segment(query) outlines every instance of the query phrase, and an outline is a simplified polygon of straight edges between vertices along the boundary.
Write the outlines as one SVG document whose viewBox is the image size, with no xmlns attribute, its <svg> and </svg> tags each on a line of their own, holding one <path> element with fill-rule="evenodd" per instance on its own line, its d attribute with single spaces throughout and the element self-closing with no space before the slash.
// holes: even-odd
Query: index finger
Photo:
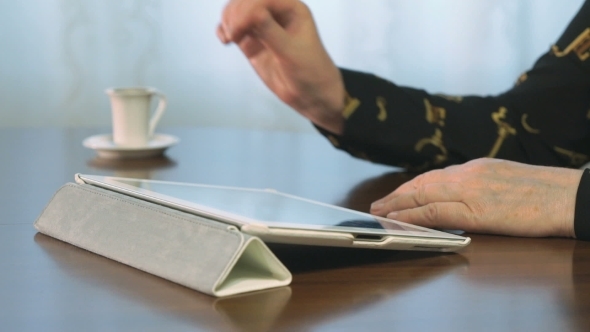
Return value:
<svg viewBox="0 0 590 332">
<path fill-rule="evenodd" d="M 458 202 L 462 201 L 465 191 L 460 183 L 435 183 L 431 184 L 426 184 L 416 189 L 393 198 L 385 202 L 381 213 L 405 210 L 422 206 L 432 203 L 441 202 Z"/>
<path fill-rule="evenodd" d="M 403 184 L 396 189 L 392 192 L 384 197 L 374 202 L 373 202 L 372 206 L 382 204 L 401 195 L 417 189 L 422 185 L 442 182 L 446 182 L 445 180 L 446 176 L 445 174 L 445 170 L 434 170 L 419 175 L 413 179 Z"/>
<path fill-rule="evenodd" d="M 465 204 L 460 202 L 437 202 L 414 208 L 388 214 L 388 218 L 428 228 L 457 229 L 473 232 L 481 231 L 481 227 L 476 224 L 471 216 L 471 212 Z"/>
</svg>

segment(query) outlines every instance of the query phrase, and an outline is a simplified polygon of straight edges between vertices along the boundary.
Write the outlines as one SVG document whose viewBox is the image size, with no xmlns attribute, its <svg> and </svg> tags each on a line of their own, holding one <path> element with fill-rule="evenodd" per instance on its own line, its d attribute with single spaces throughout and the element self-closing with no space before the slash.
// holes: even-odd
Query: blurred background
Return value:
<svg viewBox="0 0 590 332">
<path fill-rule="evenodd" d="M 15 1 L 1 0 L 0 8 L 0 127 L 71 126 L 109 126 L 111 117 L 109 103 L 104 91 L 106 87 L 147 85 L 157 87 L 169 96 L 169 108 L 162 121 L 162 126 L 219 126 L 298 131 L 312 131 L 310 124 L 285 106 L 263 85 L 235 46 L 224 46 L 218 42 L 214 32 L 226 0 L 35 0 Z M 465 94 L 496 94 L 509 88 L 522 71 L 530 67 L 538 56 L 548 50 L 580 7 L 583 0 L 418 0 L 308 0 L 325 45 L 339 66 L 371 72 L 402 85 L 423 88 L 432 93 Z"/>
</svg>

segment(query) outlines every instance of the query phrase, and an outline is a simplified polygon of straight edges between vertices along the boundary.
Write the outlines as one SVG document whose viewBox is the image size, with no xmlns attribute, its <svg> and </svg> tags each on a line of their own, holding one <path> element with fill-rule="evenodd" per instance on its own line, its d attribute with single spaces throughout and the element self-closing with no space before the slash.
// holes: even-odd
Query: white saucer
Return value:
<svg viewBox="0 0 590 332">
<path fill-rule="evenodd" d="M 166 149 L 178 143 L 179 139 L 175 136 L 160 134 L 155 134 L 153 138 L 148 144 L 147 146 L 139 147 L 130 147 L 118 146 L 114 144 L 111 134 L 103 134 L 89 137 L 84 140 L 83 145 L 88 148 L 96 150 L 98 157 L 110 159 L 126 159 L 149 158 L 160 156 L 163 154 Z"/>
</svg>

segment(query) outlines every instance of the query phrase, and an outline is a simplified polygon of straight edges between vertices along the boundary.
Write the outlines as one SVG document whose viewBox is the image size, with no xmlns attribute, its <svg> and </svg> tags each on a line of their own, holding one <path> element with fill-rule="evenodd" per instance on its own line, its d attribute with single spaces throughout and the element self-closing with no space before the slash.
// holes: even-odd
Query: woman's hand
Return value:
<svg viewBox="0 0 590 332">
<path fill-rule="evenodd" d="M 336 134 L 341 134 L 344 120 L 341 113 L 344 108 L 345 92 L 343 81 L 339 71 L 323 47 L 310 11 L 306 5 L 298 0 L 233 0 L 228 3 L 223 12 L 222 19 L 217 31 L 218 38 L 224 43 L 233 43 L 237 44 L 266 85 L 283 101 L 316 124 Z"/>
<path fill-rule="evenodd" d="M 406 183 L 390 194 L 372 204 L 370 213 L 409 223 L 432 228 L 458 229 L 470 232 L 532 237 L 558 236 L 567 237 L 575 237 L 573 225 L 576 195 L 582 174 L 582 170 L 536 166 L 495 159 L 478 159 L 467 163 L 425 173 Z"/>
</svg>

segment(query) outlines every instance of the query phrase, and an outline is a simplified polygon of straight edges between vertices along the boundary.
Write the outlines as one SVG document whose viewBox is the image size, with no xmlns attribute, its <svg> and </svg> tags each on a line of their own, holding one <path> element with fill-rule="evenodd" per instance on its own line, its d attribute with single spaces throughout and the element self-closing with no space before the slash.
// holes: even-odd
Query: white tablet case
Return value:
<svg viewBox="0 0 590 332">
<path fill-rule="evenodd" d="M 292 279 L 291 274 L 259 238 L 242 233 L 235 227 L 86 184 L 68 183 L 58 190 L 35 223 L 36 229 L 42 233 L 106 257 L 210 295 L 221 297 L 247 292 L 288 285 Z"/>
</svg>

